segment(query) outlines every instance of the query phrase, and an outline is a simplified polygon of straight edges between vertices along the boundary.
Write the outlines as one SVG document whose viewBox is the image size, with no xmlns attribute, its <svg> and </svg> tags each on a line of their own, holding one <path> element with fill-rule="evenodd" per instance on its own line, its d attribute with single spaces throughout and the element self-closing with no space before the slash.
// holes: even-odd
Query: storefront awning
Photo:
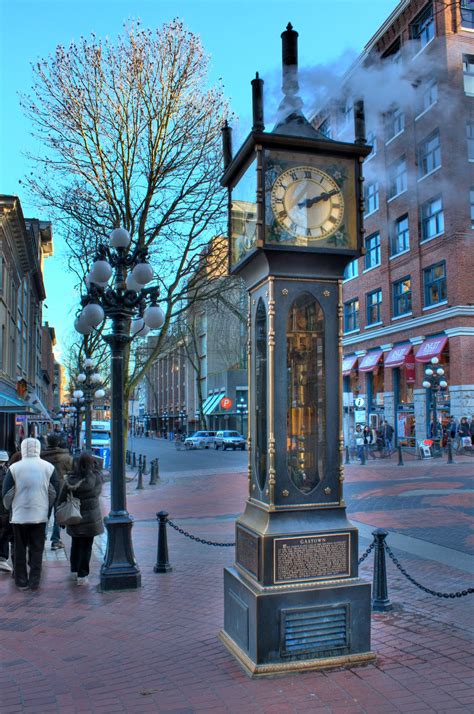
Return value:
<svg viewBox="0 0 474 714">
<path fill-rule="evenodd" d="M 415 356 L 416 361 L 425 363 L 430 361 L 434 357 L 438 357 L 443 350 L 448 340 L 448 337 L 444 335 L 440 335 L 440 336 L 428 338 L 422 344 Z"/>
<path fill-rule="evenodd" d="M 8 384 L 2 381 L 0 384 L 0 413 L 22 414 L 29 413 L 33 411 L 17 394 L 16 390 Z"/>
<path fill-rule="evenodd" d="M 362 359 L 359 364 L 359 371 L 366 372 L 370 372 L 374 370 L 381 358 L 383 354 L 383 350 L 376 350 L 367 353 Z"/>
<path fill-rule="evenodd" d="M 203 414 L 207 415 L 211 414 L 215 409 L 220 401 L 225 395 L 225 392 L 219 392 L 219 393 L 212 395 L 206 399 L 203 405 Z"/>
<path fill-rule="evenodd" d="M 358 355 L 352 355 L 343 357 L 342 368 L 342 372 L 343 376 L 349 376 L 351 371 L 353 370 L 356 364 L 358 359 Z"/>
<path fill-rule="evenodd" d="M 411 351 L 413 346 L 410 342 L 409 344 L 400 345 L 393 347 L 387 355 L 384 361 L 384 366 L 392 368 L 401 367 L 405 364 L 406 358 Z"/>
</svg>

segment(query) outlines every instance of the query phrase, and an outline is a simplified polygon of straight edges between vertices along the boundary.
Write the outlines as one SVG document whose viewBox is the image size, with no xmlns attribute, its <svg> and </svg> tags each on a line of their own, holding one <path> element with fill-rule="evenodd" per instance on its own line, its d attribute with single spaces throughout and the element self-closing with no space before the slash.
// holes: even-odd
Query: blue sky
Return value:
<svg viewBox="0 0 474 714">
<path fill-rule="evenodd" d="M 140 18 L 143 26 L 154 27 L 179 16 L 190 30 L 200 35 L 204 46 L 211 59 L 210 82 L 222 78 L 226 94 L 231 100 L 232 108 L 241 120 L 235 143 L 247 132 L 250 113 L 250 81 L 258 70 L 270 89 L 268 102 L 275 105 L 281 58 L 281 34 L 290 20 L 299 35 L 299 56 L 301 68 L 319 65 L 344 66 L 339 58 L 360 52 L 369 39 L 398 4 L 395 0 L 173 0 L 0 0 L 0 56 L 2 71 L 0 78 L 0 97 L 2 109 L 0 116 L 0 193 L 19 195 L 26 216 L 48 220 L 49 216 L 30 202 L 18 182 L 31 169 L 23 154 L 32 146 L 29 123 L 20 110 L 17 93 L 28 91 L 31 84 L 30 63 L 52 52 L 57 44 L 66 44 L 92 32 L 99 36 L 115 37 L 128 19 Z M 47 298 L 44 316 L 56 329 L 59 344 L 67 339 L 77 302 L 66 274 L 60 235 L 55 232 L 55 255 L 44 264 Z"/>
</svg>

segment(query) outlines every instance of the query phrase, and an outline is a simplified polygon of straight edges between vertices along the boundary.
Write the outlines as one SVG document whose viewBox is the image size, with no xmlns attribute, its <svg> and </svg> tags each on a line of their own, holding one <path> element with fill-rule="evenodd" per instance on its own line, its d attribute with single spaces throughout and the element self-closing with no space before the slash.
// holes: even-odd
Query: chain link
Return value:
<svg viewBox="0 0 474 714">
<path fill-rule="evenodd" d="M 393 563 L 398 569 L 410 582 L 423 591 L 439 598 L 449 598 L 453 599 L 463 597 L 468 595 L 474 593 L 474 588 L 469 588 L 465 590 L 452 593 L 446 593 L 435 591 L 420 584 L 414 578 L 408 574 L 391 550 L 387 543 L 384 542 L 384 547 Z"/>
<path fill-rule="evenodd" d="M 222 543 L 205 540 L 191 534 L 180 528 L 169 519 L 167 519 L 167 523 L 175 530 L 186 537 L 190 538 L 190 539 L 200 543 L 212 546 L 221 547 L 233 547 L 236 545 L 235 542 L 229 543 Z"/>
<path fill-rule="evenodd" d="M 360 565 L 368 556 L 375 546 L 375 538 L 373 541 L 368 547 L 364 553 L 360 557 L 358 561 L 358 565 Z"/>
</svg>

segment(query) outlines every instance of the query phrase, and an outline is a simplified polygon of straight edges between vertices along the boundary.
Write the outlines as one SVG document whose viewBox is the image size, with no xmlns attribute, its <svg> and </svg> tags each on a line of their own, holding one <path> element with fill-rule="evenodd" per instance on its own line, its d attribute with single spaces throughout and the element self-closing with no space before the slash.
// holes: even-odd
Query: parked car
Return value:
<svg viewBox="0 0 474 714">
<path fill-rule="evenodd" d="M 184 442 L 185 448 L 189 449 L 198 448 L 207 448 L 215 442 L 216 431 L 198 431 L 186 438 Z"/>
<path fill-rule="evenodd" d="M 225 431 L 217 431 L 214 442 L 214 447 L 217 451 L 221 446 L 223 450 L 230 449 L 237 450 L 235 449 L 245 450 L 246 446 L 246 440 L 238 431 L 223 430 Z"/>
</svg>

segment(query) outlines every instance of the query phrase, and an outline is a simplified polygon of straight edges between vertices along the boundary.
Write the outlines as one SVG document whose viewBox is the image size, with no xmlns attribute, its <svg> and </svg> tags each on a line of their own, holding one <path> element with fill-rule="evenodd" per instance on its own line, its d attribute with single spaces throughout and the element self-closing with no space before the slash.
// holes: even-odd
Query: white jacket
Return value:
<svg viewBox="0 0 474 714">
<path fill-rule="evenodd" d="M 55 469 L 53 465 L 40 458 L 41 445 L 37 439 L 27 438 L 22 441 L 21 446 L 22 460 L 8 467 L 15 484 L 15 493 L 12 503 L 11 523 L 22 524 L 26 523 L 33 524 L 47 522 L 49 514 L 49 495 L 48 491 L 51 478 Z"/>
</svg>

